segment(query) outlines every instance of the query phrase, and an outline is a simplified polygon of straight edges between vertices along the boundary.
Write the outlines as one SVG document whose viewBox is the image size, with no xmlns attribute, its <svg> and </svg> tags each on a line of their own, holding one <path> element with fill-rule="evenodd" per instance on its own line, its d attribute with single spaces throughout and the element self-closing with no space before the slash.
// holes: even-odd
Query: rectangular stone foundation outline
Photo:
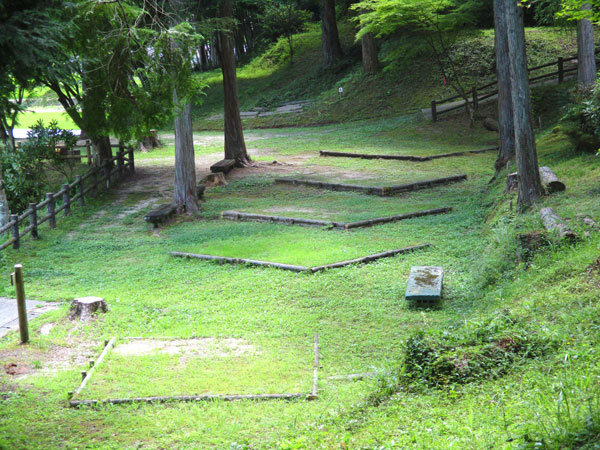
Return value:
<svg viewBox="0 0 600 450">
<path fill-rule="evenodd" d="M 467 180 L 467 174 L 453 176 L 399 185 L 385 186 L 381 187 L 331 183 L 306 180 L 292 179 L 283 178 L 275 179 L 275 183 L 281 184 L 300 185 L 336 191 L 348 191 L 361 192 L 367 194 L 382 196 L 387 196 L 399 193 L 415 191 L 452 183 Z"/>
<path fill-rule="evenodd" d="M 325 151 L 320 151 L 320 156 L 331 157 L 341 157 L 365 159 L 372 159 L 395 160 L 405 161 L 424 162 L 444 158 L 460 156 L 464 156 L 468 154 L 476 154 L 494 151 L 498 151 L 500 147 L 494 146 L 496 147 L 490 147 L 477 150 L 469 150 L 460 152 L 456 152 L 433 155 L 425 156 L 394 155 L 384 154 L 370 154 L 345 152 Z"/>
<path fill-rule="evenodd" d="M 390 257 L 400 254 L 407 253 L 431 246 L 430 242 L 409 247 L 382 252 L 351 260 L 348 260 L 320 266 L 310 267 L 247 259 L 237 258 L 181 252 L 170 252 L 171 256 L 184 258 L 197 259 L 208 261 L 215 261 L 222 263 L 258 266 L 263 267 L 270 267 L 297 272 L 303 272 L 314 273 L 328 269 L 344 267 L 354 264 L 369 263 L 379 259 Z"/>
<path fill-rule="evenodd" d="M 72 398 L 79 394 L 91 377 L 93 370 L 104 358 L 113 347 L 117 337 L 113 337 L 110 341 L 105 341 L 105 346 L 102 353 L 98 359 L 98 363 L 92 366 L 92 370 L 84 375 L 84 379 L 75 393 L 69 392 L 69 406 L 73 408 L 77 408 L 81 406 L 94 406 L 104 404 L 162 403 L 169 402 L 216 401 L 231 401 L 252 400 L 256 401 L 273 400 L 292 400 L 297 399 L 314 400 L 318 400 L 318 386 L 319 350 L 319 335 L 315 332 L 313 350 L 314 354 L 313 367 L 312 388 L 310 393 L 285 393 L 263 394 L 225 394 L 185 396 L 157 396 L 141 397 L 119 398 L 110 398 L 102 400 L 91 399 L 89 400 L 72 400 Z M 131 337 L 125 339 L 139 339 Z"/>
<path fill-rule="evenodd" d="M 323 227 L 330 227 L 336 229 L 349 229 L 365 227 L 408 219 L 431 215 L 443 214 L 452 211 L 453 207 L 444 207 L 439 208 L 408 213 L 353 222 L 348 223 L 310 219 L 296 218 L 277 216 L 273 216 L 250 213 L 246 213 L 235 211 L 224 211 L 220 214 L 223 219 L 238 221 L 249 221 L 275 223 L 293 225 Z"/>
</svg>

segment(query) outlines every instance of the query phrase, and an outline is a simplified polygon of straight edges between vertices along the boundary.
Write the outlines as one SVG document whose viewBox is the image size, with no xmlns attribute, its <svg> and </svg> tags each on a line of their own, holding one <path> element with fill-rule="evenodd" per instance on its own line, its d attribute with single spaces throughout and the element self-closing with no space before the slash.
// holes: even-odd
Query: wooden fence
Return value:
<svg viewBox="0 0 600 450">
<path fill-rule="evenodd" d="M 72 205 L 76 202 L 80 207 L 85 205 L 85 196 L 91 194 L 96 197 L 100 187 L 110 188 L 112 184 L 135 172 L 133 147 L 126 147 L 119 145 L 116 155 L 100 167 L 95 166 L 84 175 L 78 175 L 73 183 L 63 184 L 62 189 L 55 193 L 47 193 L 45 200 L 39 203 L 30 203 L 29 208 L 20 215 L 14 214 L 10 216 L 10 221 L 0 229 L 0 236 L 6 232 L 12 229 L 12 237 L 0 245 L 0 251 L 12 245 L 13 249 L 19 249 L 22 238 L 28 234 L 35 240 L 38 236 L 38 227 L 45 222 L 48 222 L 50 228 L 55 228 L 58 213 L 63 212 L 66 217 L 70 214 Z M 43 217 L 39 217 L 39 212 L 46 208 L 47 214 Z"/>
<path fill-rule="evenodd" d="M 577 71 L 577 55 L 569 58 L 560 57 L 555 61 L 538 66 L 528 68 L 529 76 L 529 82 L 532 83 L 553 79 L 557 79 L 559 84 L 565 80 L 565 75 Z M 498 94 L 497 80 L 485 85 L 473 87 L 471 93 L 471 101 L 474 108 L 477 108 L 479 103 Z M 464 101 L 456 105 L 446 106 L 441 109 L 437 108 L 441 106 L 459 100 L 465 100 L 459 95 L 439 100 L 431 100 L 431 113 L 432 121 L 436 122 L 438 115 L 459 109 L 464 107 Z M 547 69 L 556 66 L 556 70 L 548 72 Z M 600 53 L 600 50 L 595 53 Z"/>
</svg>

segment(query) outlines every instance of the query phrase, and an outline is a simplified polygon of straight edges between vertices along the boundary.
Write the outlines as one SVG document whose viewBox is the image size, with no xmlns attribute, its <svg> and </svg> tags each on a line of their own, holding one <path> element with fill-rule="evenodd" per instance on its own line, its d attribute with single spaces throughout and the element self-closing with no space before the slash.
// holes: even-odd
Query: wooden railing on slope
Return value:
<svg viewBox="0 0 600 450">
<path fill-rule="evenodd" d="M 96 196 L 101 185 L 109 189 L 113 183 L 135 172 L 133 147 L 126 147 L 120 146 L 115 156 L 108 161 L 101 167 L 94 167 L 82 176 L 77 176 L 74 182 L 63 185 L 62 189 L 55 193 L 47 193 L 45 200 L 39 203 L 30 203 L 29 208 L 20 215 L 14 214 L 10 216 L 10 221 L 0 228 L 0 236 L 6 232 L 12 229 L 12 237 L 0 245 L 0 251 L 12 245 L 14 249 L 19 249 L 21 239 L 29 233 L 34 239 L 38 237 L 38 226 L 47 221 L 50 228 L 55 228 L 57 214 L 63 210 L 65 216 L 70 215 L 71 205 L 76 201 L 80 207 L 85 205 L 85 196 L 91 192 Z M 47 208 L 47 213 L 43 218 L 38 218 L 38 212 L 43 208 Z M 21 228 L 27 218 L 29 225 L 22 229 Z M 56 206 L 60 201 L 60 206 Z"/>
<path fill-rule="evenodd" d="M 573 56 L 568 58 L 559 57 L 556 61 L 533 67 L 527 69 L 530 74 L 529 82 L 533 83 L 547 79 L 557 79 L 559 84 L 563 82 L 566 74 L 577 71 L 577 56 Z M 477 107 L 478 103 L 494 96 L 498 94 L 498 88 L 490 89 L 497 85 L 497 80 L 482 86 L 476 86 L 472 88 L 471 97 L 473 106 Z M 459 94 L 442 100 L 431 100 L 431 112 L 432 120 L 434 123 L 439 115 L 464 107 L 464 103 L 459 104 L 439 111 L 438 107 L 444 104 L 463 99 Z M 531 76 L 531 73 L 540 70 L 553 66 L 557 66 L 557 70 L 552 72 L 540 74 L 542 75 Z M 596 54 L 600 53 L 599 49 Z"/>
</svg>

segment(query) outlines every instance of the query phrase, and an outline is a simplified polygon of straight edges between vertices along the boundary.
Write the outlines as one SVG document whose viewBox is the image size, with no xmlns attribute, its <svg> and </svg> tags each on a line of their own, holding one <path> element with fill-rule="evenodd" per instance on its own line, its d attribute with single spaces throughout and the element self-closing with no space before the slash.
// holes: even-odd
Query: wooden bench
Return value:
<svg viewBox="0 0 600 450">
<path fill-rule="evenodd" d="M 144 218 L 145 221 L 153 224 L 153 228 L 157 228 L 159 224 L 164 222 L 170 218 L 176 211 L 177 208 L 175 204 L 171 203 L 166 203 L 147 213 Z"/>
<path fill-rule="evenodd" d="M 210 167 L 211 172 L 216 173 L 220 172 L 225 173 L 227 173 L 232 170 L 235 164 L 235 160 L 231 159 L 225 159 L 216 163 Z"/>
<path fill-rule="evenodd" d="M 405 295 L 406 300 L 422 306 L 432 306 L 438 303 L 441 298 L 443 277 L 443 270 L 441 267 L 427 266 L 412 266 Z"/>
</svg>

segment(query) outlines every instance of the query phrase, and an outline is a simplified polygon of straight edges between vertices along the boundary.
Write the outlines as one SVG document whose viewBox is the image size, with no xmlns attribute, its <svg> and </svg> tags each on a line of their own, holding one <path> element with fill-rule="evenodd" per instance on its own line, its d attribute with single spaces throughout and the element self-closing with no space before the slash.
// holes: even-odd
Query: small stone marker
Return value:
<svg viewBox="0 0 600 450">
<path fill-rule="evenodd" d="M 406 300 L 422 305 L 432 305 L 437 303 L 441 298 L 443 275 L 443 270 L 441 267 L 429 266 L 412 266 L 405 295 Z"/>
<path fill-rule="evenodd" d="M 88 296 L 87 297 L 75 298 L 71 304 L 69 316 L 71 320 L 78 318 L 82 321 L 88 320 L 93 313 L 104 313 L 109 310 L 104 298 Z"/>
</svg>

